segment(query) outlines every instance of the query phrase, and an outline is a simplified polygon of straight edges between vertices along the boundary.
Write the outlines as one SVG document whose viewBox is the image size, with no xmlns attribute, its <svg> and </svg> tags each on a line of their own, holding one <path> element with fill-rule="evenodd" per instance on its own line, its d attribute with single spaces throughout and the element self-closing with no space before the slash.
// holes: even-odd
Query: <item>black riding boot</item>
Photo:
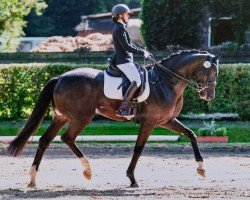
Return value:
<svg viewBox="0 0 250 200">
<path fill-rule="evenodd" d="M 117 116 L 126 117 L 132 117 L 134 116 L 132 112 L 131 114 L 131 109 L 132 103 L 131 101 L 134 95 L 134 94 L 138 88 L 135 81 L 133 81 L 127 90 L 125 94 L 122 102 L 116 113 Z"/>
</svg>

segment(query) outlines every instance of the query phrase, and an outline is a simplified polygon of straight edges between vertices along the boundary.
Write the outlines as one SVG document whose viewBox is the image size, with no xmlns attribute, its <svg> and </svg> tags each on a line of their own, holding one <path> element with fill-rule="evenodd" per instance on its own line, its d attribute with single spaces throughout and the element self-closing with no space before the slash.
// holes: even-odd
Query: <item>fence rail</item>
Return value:
<svg viewBox="0 0 250 200">
<path fill-rule="evenodd" d="M 92 141 L 101 142 L 118 142 L 116 141 L 123 142 L 132 142 L 136 141 L 137 137 L 137 135 L 124 135 L 116 136 L 118 135 L 107 136 L 109 135 L 103 136 L 96 136 L 92 135 L 94 136 L 78 136 L 76 139 L 76 141 L 81 142 L 88 142 Z M 180 136 L 158 135 L 153 135 L 155 136 L 150 135 L 148 141 L 155 141 L 153 142 L 160 141 L 164 142 L 168 141 L 175 142 L 179 140 Z M 0 136 L 0 142 L 7 142 L 12 140 L 15 139 L 15 136 Z M 30 142 L 39 142 L 41 136 L 34 136 L 29 139 Z M 61 136 L 57 136 L 52 140 L 55 142 L 60 142 L 62 141 L 60 137 Z"/>
</svg>

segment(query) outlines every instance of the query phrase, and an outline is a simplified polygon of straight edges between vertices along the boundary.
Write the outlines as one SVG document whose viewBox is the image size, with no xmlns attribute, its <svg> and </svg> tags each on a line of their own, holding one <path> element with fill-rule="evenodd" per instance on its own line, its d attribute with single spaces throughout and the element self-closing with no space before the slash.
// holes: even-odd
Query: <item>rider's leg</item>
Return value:
<svg viewBox="0 0 250 200">
<path fill-rule="evenodd" d="M 128 63 L 124 64 L 118 65 L 117 66 L 127 77 L 130 80 L 131 84 L 127 90 L 125 94 L 122 102 L 117 112 L 117 115 L 120 116 L 131 116 L 130 109 L 132 104 L 131 101 L 133 98 L 134 94 L 141 84 L 141 81 L 139 73 L 134 63 Z"/>
<path fill-rule="evenodd" d="M 117 113 L 116 111 L 117 116 L 122 116 L 124 117 L 129 116 L 133 116 L 133 115 L 130 111 L 131 105 L 132 107 L 132 103 L 131 101 L 134 95 L 134 94 L 138 88 L 135 81 L 133 81 L 126 92 L 126 94 L 125 94 L 121 104 L 120 107 L 119 106 Z"/>
</svg>

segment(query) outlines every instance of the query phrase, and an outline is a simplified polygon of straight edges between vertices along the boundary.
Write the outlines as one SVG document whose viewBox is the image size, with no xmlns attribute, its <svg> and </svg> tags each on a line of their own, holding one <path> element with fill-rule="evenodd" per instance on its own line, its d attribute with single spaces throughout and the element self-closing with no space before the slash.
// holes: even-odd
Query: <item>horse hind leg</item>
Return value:
<svg viewBox="0 0 250 200">
<path fill-rule="evenodd" d="M 28 187 L 32 188 L 36 187 L 36 177 L 38 169 L 44 153 L 48 147 L 51 142 L 55 137 L 59 131 L 67 121 L 65 118 L 61 117 L 54 117 L 54 118 L 49 127 L 40 139 L 39 141 L 39 145 L 31 168 L 29 173 L 30 177 L 30 182 L 28 185 Z"/>
<path fill-rule="evenodd" d="M 77 136 L 91 121 L 94 115 L 93 113 L 93 115 L 87 118 L 87 119 L 76 121 L 69 121 L 69 127 L 67 131 L 61 136 L 62 141 L 66 143 L 69 147 L 76 155 L 79 158 L 82 165 L 84 169 L 83 173 L 84 177 L 88 180 L 90 180 L 92 176 L 91 172 L 91 168 L 90 163 L 88 159 L 82 152 L 78 147 L 75 142 L 75 140 Z"/>
</svg>

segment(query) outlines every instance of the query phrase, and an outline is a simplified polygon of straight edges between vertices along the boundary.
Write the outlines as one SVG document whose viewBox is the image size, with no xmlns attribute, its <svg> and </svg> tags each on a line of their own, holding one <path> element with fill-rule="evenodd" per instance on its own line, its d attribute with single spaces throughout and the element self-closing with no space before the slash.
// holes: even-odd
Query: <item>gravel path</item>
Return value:
<svg viewBox="0 0 250 200">
<path fill-rule="evenodd" d="M 148 145 L 138 163 L 135 173 L 140 187 L 138 188 L 128 188 L 129 181 L 125 174 L 127 168 L 130 161 L 133 149 L 132 145 L 118 146 L 120 145 L 91 145 L 86 147 L 86 145 L 80 145 L 81 149 L 85 151 L 91 162 L 93 176 L 91 181 L 84 179 L 82 175 L 82 169 L 79 160 L 63 145 L 52 145 L 48 150 L 43 158 L 37 178 L 37 189 L 28 189 L 27 186 L 29 179 L 28 173 L 33 160 L 36 149 L 33 145 L 26 148 L 21 157 L 13 158 L 0 153 L 0 161 L 1 165 L 0 176 L 0 199 L 106 199 L 187 199 L 191 198 L 200 199 L 250 199 L 250 160 L 249 147 L 238 147 L 232 146 L 228 147 L 210 146 L 202 146 L 202 150 L 204 157 L 207 178 L 204 179 L 196 173 L 197 164 L 194 160 L 191 148 L 187 145 L 182 146 L 168 145 Z"/>
</svg>

